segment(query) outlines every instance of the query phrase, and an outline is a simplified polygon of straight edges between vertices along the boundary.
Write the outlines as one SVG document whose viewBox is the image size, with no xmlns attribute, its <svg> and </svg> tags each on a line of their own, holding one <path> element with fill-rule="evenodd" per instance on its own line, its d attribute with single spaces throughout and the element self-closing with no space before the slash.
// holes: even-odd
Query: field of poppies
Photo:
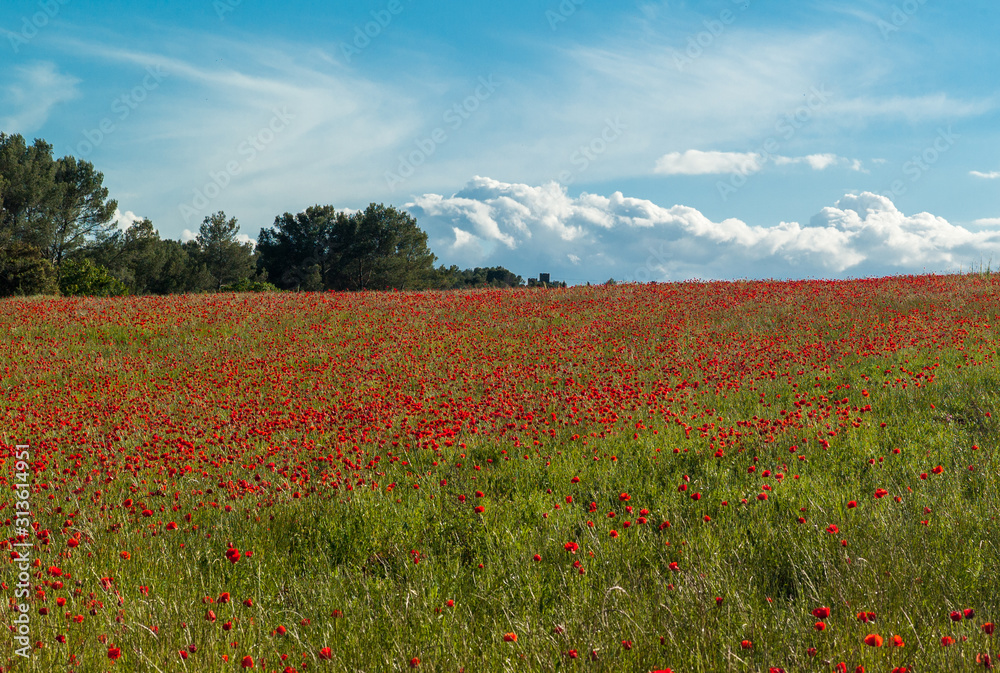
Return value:
<svg viewBox="0 0 1000 673">
<path fill-rule="evenodd" d="M 838 281 L 690 283 L 444 293 L 232 294 L 114 299 L 36 298 L 0 302 L 0 455 L 4 536 L 2 671 L 551 671 L 968 671 L 998 667 L 1000 608 L 1000 371 L 995 355 L 1000 324 L 1000 282 L 989 274 Z"/>
</svg>

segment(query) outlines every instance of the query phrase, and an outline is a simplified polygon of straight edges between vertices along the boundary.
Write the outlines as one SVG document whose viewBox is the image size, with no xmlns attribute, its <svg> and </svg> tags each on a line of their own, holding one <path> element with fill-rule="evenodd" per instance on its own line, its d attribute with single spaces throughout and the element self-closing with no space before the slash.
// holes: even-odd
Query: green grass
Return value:
<svg viewBox="0 0 1000 673">
<path fill-rule="evenodd" d="M 79 469 L 94 479 L 32 494 L 42 528 L 53 530 L 54 544 L 38 551 L 37 588 L 53 564 L 72 575 L 44 602 L 32 601 L 32 639 L 45 644 L 26 662 L 4 651 L 3 670 L 234 671 L 246 654 L 270 671 L 402 671 L 417 657 L 420 671 L 649 671 L 670 668 L 675 672 L 830 671 L 838 662 L 886 673 L 902 665 L 913 671 L 977 671 L 976 654 L 1000 649 L 980 624 L 1000 620 L 1000 416 L 1000 371 L 991 357 L 992 335 L 984 335 L 980 365 L 943 350 L 934 381 L 919 387 L 881 384 L 936 361 L 916 350 L 848 362 L 820 385 L 813 370 L 723 393 L 708 389 L 692 398 L 728 421 L 793 410 L 796 392 L 847 398 L 856 406 L 872 404 L 856 427 L 841 428 L 824 450 L 816 441 L 800 443 L 794 430 L 777 432 L 774 441 L 750 433 L 718 459 L 699 436 L 653 416 L 639 435 L 569 438 L 578 429 L 562 425 L 541 450 L 466 434 L 460 443 L 382 456 L 378 472 L 314 461 L 280 471 L 287 460 L 273 445 L 301 435 L 290 430 L 237 455 L 228 449 L 227 411 L 214 408 L 222 440 L 188 471 L 167 477 L 156 460 L 106 481 L 102 464 L 89 454 Z M 130 358 L 149 344 L 118 328 L 101 330 L 105 359 L 114 347 Z M 233 499 L 217 481 L 282 483 L 284 490 L 262 489 Z M 321 472 L 340 469 L 346 477 L 336 490 L 321 484 Z M 233 564 L 222 555 L 229 541 L 252 554 Z M 826 631 L 816 631 L 812 609 L 829 606 Z M 87 541 L 67 554 L 64 538 L 79 530 Z M 120 505 L 127 497 L 150 507 L 151 518 Z M 873 649 L 862 642 L 867 633 L 881 633 L 887 645 Z M 954 623 L 948 613 L 969 608 L 976 617 Z M 113 665 L 106 656 L 111 642 L 124 652 Z M 875 623 L 857 622 L 858 611 L 876 612 Z M 55 471 L 72 468 L 68 447 Z M 902 649 L 887 646 L 894 633 L 906 642 Z M 343 455 L 365 464 L 373 453 Z M 230 603 L 204 603 L 229 591 Z M 99 588 L 104 576 L 113 578 L 110 592 Z M 178 651 L 193 645 L 196 651 L 183 660 Z M 54 596 L 68 597 L 66 607 L 56 608 Z M 312 367 L 325 362 L 298 355 Z M 959 641 L 942 648 L 942 635 Z M 249 336 L 236 325 L 228 335 Z M 64 615 L 84 615 L 79 625 Z"/>
</svg>

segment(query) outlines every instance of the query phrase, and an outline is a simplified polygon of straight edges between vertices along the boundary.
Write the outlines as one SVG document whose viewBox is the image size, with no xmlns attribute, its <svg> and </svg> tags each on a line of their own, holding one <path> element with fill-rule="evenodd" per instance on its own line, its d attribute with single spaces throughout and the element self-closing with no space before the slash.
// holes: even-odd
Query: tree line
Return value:
<svg viewBox="0 0 1000 673">
<path fill-rule="evenodd" d="M 194 239 L 184 242 L 161 237 L 149 218 L 120 229 L 115 217 L 118 205 L 103 185 L 104 176 L 90 162 L 67 156 L 56 159 L 51 145 L 40 138 L 29 145 L 21 135 L 0 133 L 0 296 L 47 294 L 111 296 L 219 291 L 324 291 L 448 289 L 521 286 L 525 280 L 503 267 L 464 269 L 434 265 L 437 259 L 428 246 L 428 238 L 411 215 L 393 207 L 374 203 L 360 211 L 337 210 L 331 205 L 315 205 L 295 214 L 285 212 L 260 231 L 256 245 L 238 240 L 239 222 L 221 211 L 205 217 Z"/>
</svg>

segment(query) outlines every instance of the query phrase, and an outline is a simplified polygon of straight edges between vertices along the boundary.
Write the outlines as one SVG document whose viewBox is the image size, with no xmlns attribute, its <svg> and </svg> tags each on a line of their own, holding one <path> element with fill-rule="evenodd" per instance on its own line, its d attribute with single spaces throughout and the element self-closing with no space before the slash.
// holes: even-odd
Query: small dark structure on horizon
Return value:
<svg viewBox="0 0 1000 673">
<path fill-rule="evenodd" d="M 539 273 L 537 278 L 529 278 L 527 281 L 527 287 L 557 287 L 563 288 L 567 287 L 566 281 L 551 281 L 550 273 Z"/>
</svg>

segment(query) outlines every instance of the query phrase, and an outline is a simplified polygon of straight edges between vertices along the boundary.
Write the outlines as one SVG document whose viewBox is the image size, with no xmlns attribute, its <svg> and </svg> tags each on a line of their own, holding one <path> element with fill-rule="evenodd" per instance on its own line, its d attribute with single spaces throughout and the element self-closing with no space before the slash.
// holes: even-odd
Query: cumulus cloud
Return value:
<svg viewBox="0 0 1000 673">
<path fill-rule="evenodd" d="M 116 208 L 113 219 L 118 229 L 125 231 L 131 227 L 134 224 L 143 220 L 144 218 L 135 214 L 134 212 L 130 211 L 121 212 L 120 209 Z"/>
<path fill-rule="evenodd" d="M 653 171 L 658 174 L 673 175 L 741 174 L 747 175 L 757 172 L 762 169 L 770 159 L 777 166 L 787 165 L 806 164 L 814 170 L 820 171 L 832 166 L 843 165 L 857 171 L 864 171 L 861 160 L 841 157 L 835 154 L 827 153 L 795 157 L 790 157 L 777 155 L 767 156 L 760 153 L 748 153 L 713 151 L 688 150 L 684 152 L 673 152 L 663 155 L 657 161 Z"/>
<path fill-rule="evenodd" d="M 181 236 L 181 241 L 183 242 L 194 241 L 197 237 L 197 233 L 193 232 L 188 229 L 183 229 Z"/>
<path fill-rule="evenodd" d="M 845 196 L 804 223 L 781 222 L 771 226 L 752 226 L 736 218 L 715 222 L 696 209 L 681 205 L 667 207 L 616 192 L 608 196 L 584 193 L 573 198 L 557 183 L 533 186 L 476 177 L 452 197 L 426 193 L 405 206 L 429 233 L 435 250 L 444 252 L 442 261 L 463 266 L 502 264 L 523 275 L 541 271 L 572 282 L 595 281 L 611 277 L 634 281 L 753 277 L 839 277 L 954 270 L 987 252 L 1000 256 L 1000 231 L 974 232 L 929 213 L 903 214 L 888 198 L 868 192 Z"/>
<path fill-rule="evenodd" d="M 970 171 L 970 175 L 986 179 L 1000 179 L 1000 171 L 993 171 L 986 173 L 974 170 Z"/>
<path fill-rule="evenodd" d="M 972 224 L 979 226 L 1000 226 L 1000 217 L 996 218 L 983 218 L 975 220 Z"/>
</svg>

